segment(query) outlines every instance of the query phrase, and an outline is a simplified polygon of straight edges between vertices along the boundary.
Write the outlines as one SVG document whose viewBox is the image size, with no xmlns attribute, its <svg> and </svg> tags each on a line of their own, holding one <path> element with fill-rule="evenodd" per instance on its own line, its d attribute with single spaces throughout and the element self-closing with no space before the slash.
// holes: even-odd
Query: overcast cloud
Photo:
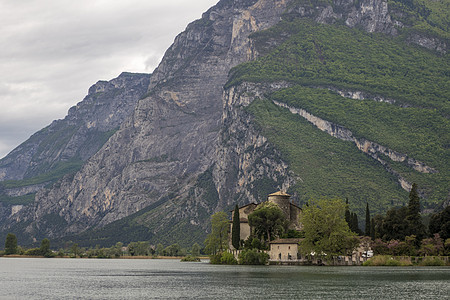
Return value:
<svg viewBox="0 0 450 300">
<path fill-rule="evenodd" d="M 49 124 L 54 120 L 63 118 L 70 107 L 82 100 L 90 86 L 99 80 L 109 80 L 116 77 L 123 71 L 151 73 L 158 64 L 165 51 L 173 41 L 176 35 L 184 30 L 189 23 L 201 17 L 202 13 L 219 1 L 216 0 L 82 0 L 0 0 L 0 159 L 34 133 Z"/>
</svg>

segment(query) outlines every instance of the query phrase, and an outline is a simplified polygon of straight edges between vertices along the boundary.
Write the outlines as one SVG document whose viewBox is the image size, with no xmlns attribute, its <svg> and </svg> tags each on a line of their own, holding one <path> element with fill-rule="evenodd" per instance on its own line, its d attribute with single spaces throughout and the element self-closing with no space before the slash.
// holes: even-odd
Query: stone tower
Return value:
<svg viewBox="0 0 450 300">
<path fill-rule="evenodd" d="M 268 201 L 277 205 L 283 212 L 284 213 L 287 220 L 291 220 L 291 210 L 290 195 L 284 192 L 280 191 L 277 192 L 269 195 L 268 197 Z"/>
</svg>

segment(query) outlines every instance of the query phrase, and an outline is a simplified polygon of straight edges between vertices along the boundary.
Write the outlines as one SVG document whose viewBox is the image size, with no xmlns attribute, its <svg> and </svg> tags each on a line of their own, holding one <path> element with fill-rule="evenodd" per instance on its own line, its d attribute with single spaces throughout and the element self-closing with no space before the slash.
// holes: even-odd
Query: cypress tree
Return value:
<svg viewBox="0 0 450 300">
<path fill-rule="evenodd" d="M 237 204 L 236 204 L 233 217 L 232 230 L 232 244 L 235 249 L 239 249 L 240 243 L 240 223 L 239 208 Z"/>
<path fill-rule="evenodd" d="M 16 235 L 12 233 L 8 233 L 8 234 L 5 241 L 5 255 L 16 254 L 17 252 L 17 239 Z"/>
<path fill-rule="evenodd" d="M 369 207 L 368 203 L 366 203 L 366 208 L 365 225 L 365 236 L 371 236 L 371 221 Z"/>
<path fill-rule="evenodd" d="M 346 197 L 346 206 L 345 215 L 345 219 L 350 228 L 351 229 L 352 229 L 351 222 L 351 215 L 349 209 L 348 197 L 347 199 Z"/>
<path fill-rule="evenodd" d="M 359 227 L 358 217 L 356 213 L 351 213 L 351 230 L 355 233 L 359 235 L 362 235 L 362 232 Z"/>
<path fill-rule="evenodd" d="M 408 235 L 415 235 L 419 242 L 425 235 L 425 227 L 422 221 L 420 210 L 420 199 L 417 190 L 417 185 L 413 182 L 412 188 L 409 195 L 409 200 L 406 217 L 406 221 L 408 228 Z"/>
</svg>

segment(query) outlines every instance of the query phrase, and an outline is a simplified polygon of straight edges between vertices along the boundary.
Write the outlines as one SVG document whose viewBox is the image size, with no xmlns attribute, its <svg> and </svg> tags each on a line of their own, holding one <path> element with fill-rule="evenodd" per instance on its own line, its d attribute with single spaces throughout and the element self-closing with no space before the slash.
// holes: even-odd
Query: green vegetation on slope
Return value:
<svg viewBox="0 0 450 300">
<path fill-rule="evenodd" d="M 289 36 L 289 38 L 276 48 L 271 50 L 269 54 L 257 60 L 239 65 L 231 71 L 231 78 L 227 86 L 234 85 L 246 81 L 258 82 L 284 80 L 304 85 L 319 86 L 328 86 L 355 91 L 362 91 L 394 99 L 403 104 L 436 109 L 445 117 L 450 114 L 449 63 L 447 56 L 440 56 L 429 51 L 415 46 L 408 46 L 400 40 L 379 34 L 369 34 L 356 29 L 350 29 L 345 26 L 317 24 L 309 20 L 295 20 L 291 22 L 285 21 L 271 29 L 253 35 L 257 48 L 263 48 L 266 40 L 272 38 Z"/>
<path fill-rule="evenodd" d="M 299 116 L 291 114 L 287 109 L 279 108 L 267 100 L 256 100 L 249 106 L 248 111 L 255 117 L 255 121 L 260 127 L 264 136 L 280 150 L 284 158 L 289 162 L 291 170 L 299 176 L 294 190 L 298 193 L 301 205 L 305 203 L 311 198 L 319 198 L 323 196 L 349 198 L 352 208 L 358 211 L 358 215 L 363 215 L 367 201 L 374 212 L 383 212 L 390 204 L 401 204 L 405 202 L 408 194 L 397 185 L 395 177 L 387 174 L 382 166 L 358 150 L 353 143 L 339 140 L 319 130 Z"/>
<path fill-rule="evenodd" d="M 77 157 L 64 161 L 58 161 L 55 163 L 42 163 L 36 164 L 36 167 L 27 171 L 23 180 L 11 180 L 0 182 L 0 189 L 8 189 L 25 187 L 44 183 L 50 185 L 63 177 L 64 175 L 76 173 L 82 166 L 85 161 L 78 157 L 82 156 L 77 154 Z M 40 157 L 46 151 L 61 151 L 61 147 L 67 142 L 67 137 L 64 137 L 64 128 L 68 129 L 64 126 L 62 130 L 57 131 L 58 134 L 52 134 L 48 136 L 42 141 L 38 151 L 35 155 L 35 157 Z M 79 148 L 81 149 L 96 146 L 98 151 L 106 142 L 118 129 L 114 129 L 106 132 L 93 131 L 86 134 L 86 142 Z M 0 192 L 0 202 L 11 204 L 30 204 L 34 199 L 35 194 L 31 194 L 19 197 L 10 197 Z M 69 127 L 68 135 L 73 136 L 73 128 Z M 62 144 L 59 142 L 59 138 L 63 138 L 65 142 Z M 36 139 L 40 134 L 36 134 L 30 139 Z M 46 128 L 41 131 L 49 130 Z M 45 146 L 41 144 L 47 144 Z"/>
<path fill-rule="evenodd" d="M 405 163 L 392 162 L 387 156 L 384 160 L 388 162 L 392 168 L 401 174 L 411 182 L 417 182 L 422 189 L 429 190 L 433 187 L 433 191 L 426 193 L 429 200 L 437 201 L 445 198 L 447 191 L 446 186 L 450 177 L 450 150 L 446 145 L 450 145 L 450 123 L 448 119 L 443 117 L 434 109 L 403 108 L 386 103 L 379 103 L 372 100 L 358 100 L 345 98 L 331 91 L 300 86 L 295 87 L 274 93 L 270 98 L 288 104 L 293 107 L 302 108 L 315 115 L 350 129 L 356 137 L 363 137 L 369 140 L 380 144 L 401 153 L 406 153 L 410 156 L 438 170 L 436 174 L 425 174 L 415 171 Z"/>
<path fill-rule="evenodd" d="M 388 0 L 389 7 L 395 20 L 402 21 L 400 22 L 410 27 L 402 31 L 411 32 L 421 32 L 431 36 L 435 36 L 446 39 L 450 39 L 449 22 L 450 0 Z"/>
<path fill-rule="evenodd" d="M 435 174 L 424 174 L 414 170 L 405 163 L 394 162 L 384 157 L 392 169 L 411 182 L 416 182 L 426 197 L 428 204 L 440 202 L 446 199 L 449 190 L 450 136 L 450 123 L 448 119 L 450 112 L 450 72 L 448 55 L 441 55 L 417 46 L 407 45 L 401 37 L 397 38 L 367 33 L 344 26 L 318 24 L 306 19 L 282 22 L 273 28 L 253 35 L 254 44 L 263 56 L 255 61 L 239 65 L 231 71 L 228 87 L 245 81 L 260 82 L 288 81 L 295 86 L 266 96 L 272 100 L 276 100 L 307 111 L 319 117 L 345 127 L 352 131 L 356 137 L 367 139 L 409 156 L 439 171 Z M 334 157 L 323 157 L 323 168 L 328 168 L 327 176 L 344 179 L 350 172 L 371 181 L 374 161 L 369 160 L 360 165 L 354 165 L 354 156 L 350 155 L 342 160 L 347 170 L 333 167 Z M 378 175 L 390 178 L 393 196 L 385 194 L 387 186 L 362 185 L 349 178 L 348 187 L 362 188 L 365 194 L 369 190 L 383 194 L 380 198 L 381 203 L 397 202 L 400 194 L 395 190 L 394 178 L 378 165 Z M 301 165 L 294 156 L 309 149 L 318 153 L 324 151 L 320 141 L 313 145 L 297 140 L 285 154 L 289 156 L 292 168 L 302 179 L 309 177 L 308 170 L 296 168 L 294 164 Z M 361 91 L 366 94 L 396 100 L 394 104 L 383 103 L 370 100 L 357 100 L 345 98 L 327 89 L 334 88 L 346 91 Z M 273 107 L 264 118 L 253 112 L 265 133 L 281 130 L 281 126 L 291 126 L 285 129 L 296 130 L 296 122 L 268 124 Z M 305 188 L 315 191 L 315 195 L 328 195 L 333 190 L 333 196 L 346 196 L 348 193 L 337 194 L 343 187 L 328 185 L 324 187 Z M 345 151 L 357 152 L 356 147 L 349 142 Z M 320 158 L 316 156 L 306 163 L 304 158 L 302 165 L 313 164 Z M 274 143 L 280 149 L 288 147 L 280 141 Z M 337 145 L 330 151 L 334 152 L 345 149 Z M 325 185 L 319 175 L 314 178 L 321 185 Z M 326 139 L 324 133 L 319 139 Z M 315 172 L 322 172 L 313 166 Z M 375 199 L 374 194 L 369 198 Z"/>
<path fill-rule="evenodd" d="M 77 171 L 82 167 L 83 161 L 79 160 L 72 160 L 74 161 L 58 162 L 53 168 L 50 172 L 41 174 L 37 176 L 30 178 L 22 180 L 13 180 L 1 182 L 0 185 L 7 189 L 12 188 L 16 188 L 34 185 L 44 183 L 53 182 L 60 178 L 66 174 L 73 173 Z"/>
<path fill-rule="evenodd" d="M 36 194 L 34 193 L 16 197 L 12 197 L 5 194 L 0 194 L 0 202 L 10 205 L 25 205 L 29 204 L 33 202 Z"/>
</svg>

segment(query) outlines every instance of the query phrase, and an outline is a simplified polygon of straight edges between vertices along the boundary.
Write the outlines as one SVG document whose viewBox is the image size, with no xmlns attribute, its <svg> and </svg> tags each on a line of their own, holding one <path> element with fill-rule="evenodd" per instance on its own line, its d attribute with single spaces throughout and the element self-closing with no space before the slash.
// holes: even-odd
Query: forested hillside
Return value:
<svg viewBox="0 0 450 300">
<path fill-rule="evenodd" d="M 390 205 L 401 205 L 405 200 L 405 191 L 401 189 L 398 178 L 409 183 L 416 182 L 419 186 L 426 207 L 432 207 L 448 200 L 450 171 L 450 123 L 448 119 L 450 110 L 449 55 L 411 44 L 406 41 L 407 33 L 402 31 L 395 37 L 383 34 L 369 33 L 340 24 L 319 24 L 307 18 L 302 19 L 286 17 L 285 21 L 266 31 L 255 33 L 251 37 L 257 50 L 264 55 L 255 61 L 243 64 L 233 69 L 227 87 L 237 86 L 244 82 L 266 83 L 271 82 L 287 82 L 291 87 L 267 94 L 264 100 L 253 102 L 248 109 L 266 136 L 280 149 L 294 171 L 301 179 L 293 190 L 299 194 L 302 203 L 310 197 L 319 197 L 325 195 L 347 197 L 362 213 L 366 200 L 380 212 Z M 404 160 L 387 156 L 382 153 L 374 154 L 377 160 L 361 153 L 351 141 L 341 141 L 322 132 L 303 118 L 273 104 L 272 101 L 285 104 L 289 107 L 304 110 L 308 113 L 351 131 L 354 139 L 367 140 L 404 156 Z M 421 20 L 407 31 L 423 29 L 444 38 L 449 35 L 445 29 L 447 16 L 442 14 L 442 9 L 435 2 L 436 12 L 415 1 L 418 8 L 427 9 L 427 15 L 436 21 L 423 22 L 420 9 L 412 13 L 408 20 L 412 23 L 415 17 Z M 411 6 L 411 2 L 403 2 L 394 7 Z"/>
</svg>

